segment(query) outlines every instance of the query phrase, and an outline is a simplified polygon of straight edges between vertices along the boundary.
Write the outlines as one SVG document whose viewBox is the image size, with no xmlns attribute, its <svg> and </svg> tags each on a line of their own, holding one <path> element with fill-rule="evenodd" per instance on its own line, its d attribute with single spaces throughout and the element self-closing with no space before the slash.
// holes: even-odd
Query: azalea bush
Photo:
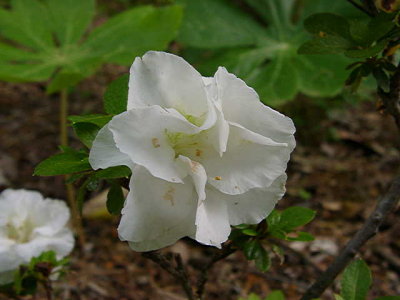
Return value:
<svg viewBox="0 0 400 300">
<path fill-rule="evenodd" d="M 34 170 L 34 176 L 65 176 L 75 220 L 79 219 L 88 194 L 105 185 L 109 186 L 106 205 L 110 214 L 119 216 L 118 238 L 167 271 L 181 284 L 188 299 L 203 299 L 208 272 L 214 264 L 235 252 L 240 252 L 262 272 L 269 271 L 273 256 L 284 258 L 283 242 L 309 242 L 315 238 L 301 227 L 315 219 L 316 212 L 304 206 L 290 206 L 285 209 L 275 209 L 276 204 L 285 196 L 286 168 L 295 145 L 295 123 L 281 112 L 281 106 L 301 93 L 311 97 L 336 97 L 346 88 L 355 93 L 366 79 L 374 79 L 380 100 L 379 107 L 393 116 L 399 126 L 400 74 L 397 55 L 399 31 L 397 5 L 379 1 L 315 1 L 245 0 L 237 4 L 224 0 L 177 0 L 176 4 L 163 7 L 148 6 L 132 8 L 110 19 L 94 29 L 88 27 L 94 14 L 94 2 L 85 0 L 81 7 L 74 1 L 40 0 L 13 0 L 10 9 L 0 9 L 0 35 L 4 38 L 0 44 L 0 78 L 10 81 L 46 81 L 48 93 L 61 92 L 61 101 L 65 104 L 69 89 L 96 71 L 105 62 L 130 66 L 130 71 L 109 84 L 103 98 L 103 114 L 70 115 L 67 120 L 82 144 L 81 149 L 69 147 L 65 141 L 65 127 L 60 152 L 42 161 Z M 5 241 L 0 247 L 0 274 L 12 295 L 33 293 L 40 283 L 48 292 L 52 273 L 64 272 L 66 263 L 63 259 L 73 248 L 72 234 L 65 226 L 69 216 L 64 204 L 45 200 L 33 205 L 26 191 L 16 193 L 7 189 L 2 197 L 18 199 L 0 209 L 0 237 Z M 335 295 L 336 299 L 364 299 L 371 284 L 370 270 L 362 260 L 356 260 L 346 268 L 364 243 L 374 235 L 385 218 L 396 205 L 400 191 L 399 179 L 396 179 L 371 216 L 329 267 L 305 293 L 302 299 L 317 299 L 344 269 L 341 294 Z M 212 247 L 216 250 L 206 265 L 197 267 L 198 277 L 194 284 L 179 253 L 165 254 L 163 249 L 186 237 L 195 241 L 197 247 Z M 285 292 L 275 291 L 265 299 L 284 299 Z M 172 39 L 176 40 L 167 53 L 163 51 Z M 67 117 L 64 104 L 62 119 Z M 253 294 L 249 299 L 263 299 Z"/>
</svg>

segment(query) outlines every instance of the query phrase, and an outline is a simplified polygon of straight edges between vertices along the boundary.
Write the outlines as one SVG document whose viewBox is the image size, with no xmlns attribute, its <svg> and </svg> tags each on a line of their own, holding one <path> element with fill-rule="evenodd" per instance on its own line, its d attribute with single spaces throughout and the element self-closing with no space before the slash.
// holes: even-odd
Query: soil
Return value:
<svg viewBox="0 0 400 300">
<path fill-rule="evenodd" d="M 374 207 L 377 200 L 386 190 L 398 168 L 400 160 L 398 133 L 390 117 L 379 112 L 373 103 L 366 102 L 350 107 L 324 112 L 323 117 L 303 96 L 295 100 L 296 110 L 287 109 L 289 114 L 296 112 L 296 119 L 303 118 L 304 122 L 298 125 L 297 146 L 293 154 L 288 171 L 287 195 L 278 204 L 279 210 L 291 205 L 299 205 L 309 207 L 317 211 L 317 218 L 304 229 L 316 236 L 315 241 L 306 243 L 297 242 L 285 243 L 284 261 L 274 258 L 271 270 L 265 273 L 260 272 L 238 252 L 217 263 L 210 272 L 205 299 L 233 300 L 254 293 L 265 296 L 273 290 L 280 289 L 285 293 L 287 299 L 297 299 L 318 276 L 320 270 L 324 270 L 341 248 L 361 226 Z M 75 250 L 71 257 L 70 273 L 64 279 L 53 284 L 55 299 L 122 299 L 131 300 L 186 299 L 182 289 L 176 280 L 158 266 L 141 255 L 130 250 L 126 243 L 120 242 L 116 232 L 118 217 L 85 218 L 86 242 L 82 251 Z M 2 189 L 10 187 L 39 190 L 47 197 L 65 199 L 65 191 L 62 177 L 32 177 L 34 166 L 58 150 L 58 100 L 56 95 L 45 95 L 44 85 L 0 83 L 0 184 Z M 358 254 L 370 265 L 373 275 L 373 283 L 369 299 L 389 295 L 400 295 L 400 269 L 399 208 L 384 223 L 378 235 L 368 242 Z M 81 83 L 71 94 L 70 114 L 96 113 L 102 110 L 101 96 L 106 85 L 127 69 L 110 65 L 105 67 L 93 77 Z M 186 239 L 162 252 L 179 252 L 193 280 L 198 277 L 198 267 L 205 264 L 215 250 Z M 75 138 L 71 130 L 70 137 L 72 147 L 83 147 Z M 326 292 L 324 299 L 333 299 L 332 289 Z M 45 299 L 43 291 L 35 299 Z M 338 284 L 334 284 L 333 291 L 338 292 Z"/>
</svg>

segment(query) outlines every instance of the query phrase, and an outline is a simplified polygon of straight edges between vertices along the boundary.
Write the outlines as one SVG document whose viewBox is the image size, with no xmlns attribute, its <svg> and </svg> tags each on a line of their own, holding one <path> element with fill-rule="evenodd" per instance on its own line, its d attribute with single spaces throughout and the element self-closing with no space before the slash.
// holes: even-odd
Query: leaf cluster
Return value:
<svg viewBox="0 0 400 300">
<path fill-rule="evenodd" d="M 341 15 L 329 13 L 320 13 L 311 15 L 304 22 L 305 29 L 310 33 L 314 35 L 313 39 L 306 42 L 299 47 L 298 54 L 343 54 L 350 58 L 358 59 L 359 60 L 349 65 L 346 69 L 351 71 L 346 82 L 352 92 L 356 91 L 359 87 L 363 79 L 372 76 L 375 80 L 379 89 L 385 92 L 389 92 L 389 78 L 396 69 L 392 58 L 399 46 L 398 39 L 400 32 L 397 13 L 389 13 L 381 12 L 377 15 L 372 17 L 356 18 L 349 18 Z"/>
<path fill-rule="evenodd" d="M 183 52 L 185 58 L 195 64 L 202 74 L 209 76 L 213 74 L 218 66 L 224 66 L 256 90 L 265 104 L 276 106 L 292 99 L 299 93 L 315 97 L 330 97 L 338 94 L 341 90 L 348 73 L 345 68 L 352 60 L 343 56 L 332 57 L 327 55 L 309 56 L 303 56 L 297 55 L 297 48 L 309 38 L 303 28 L 303 21 L 311 14 L 324 11 L 359 16 L 360 14 L 353 6 L 344 1 L 327 1 L 323 0 L 301 1 L 302 5 L 298 5 L 295 0 L 241 0 L 238 5 L 228 0 L 178 0 L 184 7 L 184 15 L 178 39 L 181 44 L 186 47 Z"/>
<path fill-rule="evenodd" d="M 39 285 L 44 284 L 52 278 L 58 278 L 64 275 L 69 262 L 67 258 L 57 259 L 55 251 L 47 251 L 36 257 L 33 257 L 28 264 L 20 266 L 18 270 L 15 271 L 14 275 L 13 282 L 4 286 L 0 286 L 0 292 L 13 296 L 34 295 Z"/>
<path fill-rule="evenodd" d="M 310 16 L 305 20 L 304 25 L 305 29 L 310 33 L 314 35 L 313 39 L 304 43 L 298 50 L 299 54 L 343 54 L 351 58 L 363 59 L 372 57 L 380 53 L 386 46 L 393 36 L 397 36 L 399 32 L 393 20 L 395 15 L 382 13 L 372 18 L 364 19 L 353 19 L 330 13 L 319 13 Z"/>
<path fill-rule="evenodd" d="M 134 56 L 140 56 L 149 49 L 158 50 L 163 50 L 176 35 L 180 24 L 182 13 L 181 6 L 171 5 L 163 7 L 141 6 L 129 9 L 112 17 L 99 26 L 93 29 L 92 25 L 95 14 L 95 0 L 11 0 L 11 9 L 0 8 L 0 80 L 11 81 L 29 81 L 33 82 L 51 80 L 47 88 L 49 92 L 54 92 L 74 85 L 81 80 L 94 73 L 100 65 L 107 62 L 123 65 L 130 65 Z"/>
<path fill-rule="evenodd" d="M 368 292 L 372 283 L 372 279 L 371 272 L 367 264 L 361 259 L 358 259 L 353 261 L 350 265 L 346 267 L 345 271 L 343 273 L 341 281 L 341 290 L 340 294 L 334 294 L 335 300 L 366 300 L 367 298 Z M 280 291 L 272 291 L 264 300 L 285 300 L 284 294 Z M 380 297 L 374 298 L 374 300 L 400 300 L 400 296 L 382 296 Z M 251 294 L 246 298 L 241 298 L 238 300 L 262 300 L 259 296 L 255 294 Z M 316 300 L 321 300 L 319 299 L 313 299 Z"/>
<path fill-rule="evenodd" d="M 275 210 L 268 216 L 266 220 L 257 225 L 250 225 L 244 224 L 236 226 L 232 232 L 230 238 L 243 252 L 248 260 L 254 260 L 257 267 L 264 272 L 270 268 L 271 264 L 270 251 L 280 258 L 281 262 L 283 259 L 283 250 L 278 244 L 274 243 L 274 239 L 279 239 L 289 241 L 311 241 L 314 239 L 312 235 L 306 232 L 301 231 L 297 231 L 297 228 L 305 225 L 312 221 L 315 216 L 315 211 L 304 207 L 293 206 L 286 209 L 282 212 Z"/>
<path fill-rule="evenodd" d="M 78 116 L 71 116 L 68 118 L 78 139 L 86 146 L 86 149 L 75 150 L 69 147 L 61 147 L 61 153 L 56 154 L 46 159 L 37 165 L 34 172 L 34 175 L 44 176 L 69 175 L 67 183 L 71 184 L 77 182 L 79 183 L 79 188 L 77 194 L 78 207 L 82 210 L 84 199 L 87 192 L 96 190 L 99 186 L 101 181 L 106 180 L 110 187 L 107 199 L 107 209 L 112 214 L 119 214 L 123 206 L 124 198 L 120 180 L 127 179 L 131 174 L 130 168 L 123 166 L 118 166 L 100 170 L 94 171 L 89 162 L 89 150 L 99 130 L 109 122 L 113 116 L 126 110 L 128 87 L 128 75 L 123 75 L 111 83 L 104 94 L 103 103 L 106 114 L 94 114 Z"/>
</svg>

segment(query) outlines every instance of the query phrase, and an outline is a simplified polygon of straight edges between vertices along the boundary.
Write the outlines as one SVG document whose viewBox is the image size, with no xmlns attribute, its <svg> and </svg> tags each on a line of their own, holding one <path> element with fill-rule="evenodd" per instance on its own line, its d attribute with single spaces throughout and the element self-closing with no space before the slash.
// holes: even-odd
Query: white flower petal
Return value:
<svg viewBox="0 0 400 300">
<path fill-rule="evenodd" d="M 65 202 L 60 200 L 50 199 L 45 199 L 41 204 L 35 206 L 35 212 L 32 217 L 32 222 L 35 222 L 36 228 L 32 231 L 35 233 L 46 236 L 52 236 L 56 234 L 66 226 L 68 221 L 70 217 L 70 212 Z"/>
<path fill-rule="evenodd" d="M 208 142 L 212 144 L 213 148 L 218 152 L 221 157 L 226 150 L 228 141 L 229 133 L 229 126 L 228 122 L 224 119 L 223 113 L 218 109 L 216 109 L 217 113 L 217 119 L 213 127 L 208 130 L 207 133 Z"/>
<path fill-rule="evenodd" d="M 0 285 L 8 283 L 12 281 L 13 277 L 12 278 L 13 272 L 22 262 L 21 258 L 17 256 L 16 252 L 14 251 L 14 247 L 10 245 L 4 245 L 0 239 L 1 246 L 0 244 Z"/>
<path fill-rule="evenodd" d="M 203 159 L 202 163 L 206 170 L 209 179 L 208 182 L 222 192 L 231 195 L 241 194 L 253 188 L 263 188 L 268 187 L 280 176 L 285 173 L 286 167 L 290 154 L 290 149 L 287 144 L 274 142 L 273 140 L 250 131 L 237 124 L 231 124 L 227 150 L 222 157 L 216 156 L 211 156 Z"/>
<path fill-rule="evenodd" d="M 208 199 L 209 189 L 207 189 L 207 200 L 199 202 L 197 209 L 196 218 L 196 225 L 197 229 L 196 231 L 195 238 L 197 241 L 206 245 L 216 246 L 216 247 L 220 248 L 222 243 L 226 241 L 228 238 L 231 230 L 229 222 L 228 210 L 226 202 L 216 197 Z"/>
<path fill-rule="evenodd" d="M 209 189 L 212 191 L 207 193 L 207 200 L 212 201 L 216 199 L 224 200 L 228 207 L 229 221 L 231 225 L 248 224 L 257 224 L 268 216 L 274 208 L 276 204 L 283 196 L 285 192 L 285 184 L 287 176 L 284 174 L 275 180 L 271 185 L 271 186 L 265 189 L 256 188 L 252 189 L 245 193 L 237 195 L 228 195 L 220 192 L 214 189 Z"/>
<path fill-rule="evenodd" d="M 180 57 L 168 53 L 149 51 L 141 58 L 136 58 L 130 70 L 131 75 L 129 83 L 128 110 L 146 106 L 158 105 L 165 108 L 174 108 L 186 115 L 191 115 L 197 117 L 204 115 L 208 112 L 207 98 L 202 77 L 193 67 Z"/>
<path fill-rule="evenodd" d="M 295 140 L 293 135 L 295 131 L 294 125 L 291 119 L 283 115 L 260 102 L 258 94 L 243 81 L 232 74 L 227 72 L 226 68 L 220 67 L 215 75 L 218 88 L 218 98 L 221 102 L 225 119 L 231 122 L 237 123 L 250 130 L 279 142 L 288 143 L 290 148 L 293 150 L 295 146 Z"/>
<path fill-rule="evenodd" d="M 109 124 L 107 124 L 99 131 L 93 143 L 89 156 L 89 161 L 93 169 L 97 169 L 101 168 L 104 169 L 110 167 L 124 165 L 133 168 L 134 165 L 129 156 L 122 152 L 116 147 L 113 135 L 109 128 Z"/>
<path fill-rule="evenodd" d="M 38 256 L 42 253 L 46 251 L 53 251 L 57 254 L 57 258 L 59 259 L 67 255 L 72 251 L 74 244 L 74 239 L 70 230 L 64 228 L 55 235 L 51 236 L 38 236 L 31 240 L 30 242 L 17 245 L 15 248 L 16 253 L 24 260 L 24 263 L 28 263 L 32 257 Z"/>
<path fill-rule="evenodd" d="M 24 190 L 13 190 L 9 189 L 0 194 L 0 280 L 7 280 L 10 269 L 15 269 L 21 264 L 29 263 L 32 257 L 38 256 L 45 251 L 54 250 L 59 259 L 70 253 L 74 245 L 74 239 L 71 231 L 66 226 L 69 216 L 69 211 L 65 203 L 59 200 L 44 199 L 40 193 L 34 191 Z"/>
<path fill-rule="evenodd" d="M 207 175 L 203 166 L 199 163 L 195 161 L 193 161 L 187 157 L 180 155 L 178 158 L 183 164 L 189 175 L 191 175 L 196 191 L 198 195 L 198 201 L 202 201 L 206 199 L 205 187 L 207 182 Z"/>
<path fill-rule="evenodd" d="M 186 174 L 175 161 L 175 152 L 168 141 L 167 132 L 176 133 L 195 134 L 198 130 L 198 128 L 179 115 L 166 110 L 158 106 L 154 106 L 144 108 L 132 109 L 113 118 L 110 122 L 109 127 L 113 134 L 117 146 L 122 152 L 127 154 L 134 163 L 145 167 L 152 175 L 165 180 L 173 182 L 182 182 L 182 179 Z"/>
<path fill-rule="evenodd" d="M 195 230 L 195 226 L 194 222 L 197 203 L 197 199 L 196 192 L 189 176 L 184 180 L 184 184 L 178 184 L 159 179 L 153 176 L 144 167 L 138 166 L 133 170 L 133 175 L 130 182 L 130 190 L 123 209 L 121 221 L 118 228 L 119 235 L 121 240 L 129 241 L 132 248 L 137 251 L 149 251 L 165 247 L 172 244 L 182 237 L 194 235 Z"/>
</svg>

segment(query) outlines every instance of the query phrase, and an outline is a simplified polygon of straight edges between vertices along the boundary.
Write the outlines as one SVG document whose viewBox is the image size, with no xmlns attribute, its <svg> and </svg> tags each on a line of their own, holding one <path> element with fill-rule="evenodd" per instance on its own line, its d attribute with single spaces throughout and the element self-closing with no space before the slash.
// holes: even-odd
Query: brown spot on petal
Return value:
<svg viewBox="0 0 400 300">
<path fill-rule="evenodd" d="M 158 138 L 153 138 L 152 140 L 152 144 L 154 148 L 156 148 L 160 147 L 159 141 Z"/>
<path fill-rule="evenodd" d="M 173 207 L 174 203 L 174 198 L 175 188 L 171 186 L 170 186 L 168 190 L 166 192 L 163 197 L 164 200 L 170 201 L 170 202 Z"/>
<path fill-rule="evenodd" d="M 198 157 L 200 157 L 202 155 L 203 151 L 199 149 L 196 149 L 196 151 L 195 155 Z"/>
</svg>

